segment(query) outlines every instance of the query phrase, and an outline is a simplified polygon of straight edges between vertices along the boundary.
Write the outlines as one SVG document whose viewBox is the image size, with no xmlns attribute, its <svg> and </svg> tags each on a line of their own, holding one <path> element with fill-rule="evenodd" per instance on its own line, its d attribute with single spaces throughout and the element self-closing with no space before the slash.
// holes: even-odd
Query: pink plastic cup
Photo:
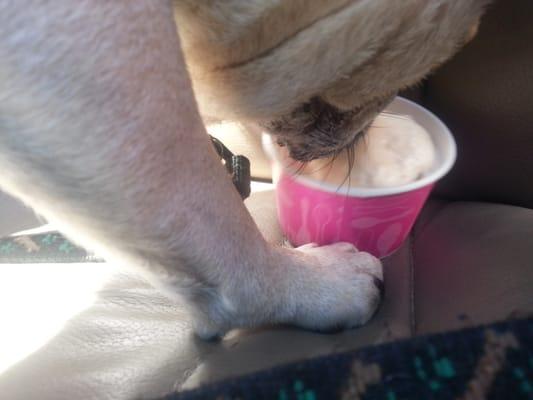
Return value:
<svg viewBox="0 0 533 400">
<path fill-rule="evenodd" d="M 456 147 L 454 139 L 445 125 L 433 114 L 419 105 L 402 98 L 397 98 L 386 108 L 389 112 L 410 116 L 428 131 L 436 148 L 436 160 L 432 168 L 420 179 L 414 182 L 396 187 L 376 188 L 352 187 L 348 189 L 339 187 L 298 175 L 289 165 L 284 165 L 278 148 L 267 135 L 263 135 L 263 145 L 272 162 L 279 222 L 283 232 L 293 245 L 298 246 L 313 242 L 322 245 L 338 242 L 349 242 L 355 245 L 359 250 L 368 252 L 379 258 L 386 257 L 398 249 L 408 235 L 435 183 L 451 170 L 456 158 Z"/>
</svg>

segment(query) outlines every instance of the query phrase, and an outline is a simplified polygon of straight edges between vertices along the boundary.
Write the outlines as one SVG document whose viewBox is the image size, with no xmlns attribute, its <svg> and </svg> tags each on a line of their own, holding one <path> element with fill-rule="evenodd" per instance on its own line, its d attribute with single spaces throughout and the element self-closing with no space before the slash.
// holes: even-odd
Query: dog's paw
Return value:
<svg viewBox="0 0 533 400">
<path fill-rule="evenodd" d="M 380 261 L 368 253 L 360 252 L 352 245 L 348 243 L 339 243 L 320 247 L 313 244 L 305 245 L 294 250 L 294 256 L 298 261 L 296 267 L 300 269 L 289 289 L 289 298 L 287 302 L 294 307 L 290 322 L 308 329 L 327 332 L 356 327 L 364 324 L 369 321 L 376 311 L 382 299 L 384 290 L 382 266 Z"/>
<path fill-rule="evenodd" d="M 367 322 L 377 310 L 383 294 L 383 276 L 381 263 L 378 259 L 365 252 L 359 252 L 353 245 L 346 243 L 338 243 L 327 246 L 321 246 L 310 244 L 294 249 L 278 248 L 270 261 L 251 276 L 246 277 L 247 270 L 243 270 L 238 281 L 229 280 L 225 286 L 226 290 L 221 290 L 222 285 L 216 290 L 205 288 L 195 291 L 193 296 L 189 297 L 193 310 L 194 330 L 201 339 L 212 340 L 222 337 L 228 331 L 235 328 L 255 327 L 267 324 L 286 323 L 315 331 L 328 332 L 359 326 Z"/>
</svg>

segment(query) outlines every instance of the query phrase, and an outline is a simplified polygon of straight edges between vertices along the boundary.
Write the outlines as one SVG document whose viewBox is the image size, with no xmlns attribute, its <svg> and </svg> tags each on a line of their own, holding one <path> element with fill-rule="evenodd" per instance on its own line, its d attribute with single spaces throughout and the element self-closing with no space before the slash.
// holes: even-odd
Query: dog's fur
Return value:
<svg viewBox="0 0 533 400">
<path fill-rule="evenodd" d="M 198 103 L 203 114 L 230 119 L 259 121 L 283 143 L 288 144 L 293 157 L 302 160 L 328 155 L 345 146 L 365 127 L 398 91 L 417 82 L 435 67 L 451 56 L 469 37 L 487 3 L 483 0 L 409 0 L 397 1 L 375 0 L 297 0 L 289 1 L 269 0 L 230 0 L 222 2 L 207 0 L 176 0 L 176 19 Z"/>
<path fill-rule="evenodd" d="M 258 123 L 269 128 L 298 158 L 305 159 L 331 153 L 348 144 L 397 90 L 417 81 L 456 50 L 481 15 L 486 0 L 313 0 L 179 0 L 168 2 L 37 0 L 32 1 L 5 0 L 0 3 L 0 181 L 4 190 L 16 195 L 79 242 L 107 257 L 137 267 L 168 293 L 184 297 L 192 309 L 197 333 L 204 337 L 219 336 L 231 328 L 283 322 L 319 330 L 360 325 L 369 319 L 379 303 L 382 274 L 380 261 L 345 244 L 284 249 L 267 244 L 243 206 L 212 149 L 195 104 L 187 63 L 199 108 L 205 116 Z M 173 15 L 181 38 L 182 55 Z"/>
</svg>

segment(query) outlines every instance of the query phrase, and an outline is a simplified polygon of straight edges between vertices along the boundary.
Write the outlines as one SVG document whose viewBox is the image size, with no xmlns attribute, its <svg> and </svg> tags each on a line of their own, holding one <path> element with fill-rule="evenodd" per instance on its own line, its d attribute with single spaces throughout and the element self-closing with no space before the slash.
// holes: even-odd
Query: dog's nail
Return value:
<svg viewBox="0 0 533 400">
<path fill-rule="evenodd" d="M 374 277 L 374 284 L 378 289 L 380 293 L 380 297 L 382 298 L 384 297 L 385 289 L 384 281 L 376 277 Z"/>
<path fill-rule="evenodd" d="M 358 250 L 353 244 L 346 242 L 339 242 L 334 244 L 339 250 L 350 252 L 358 252 Z"/>
<path fill-rule="evenodd" d="M 218 332 L 208 333 L 200 333 L 196 332 L 196 336 L 200 339 L 206 342 L 216 342 L 221 341 L 224 335 L 223 334 Z"/>
</svg>

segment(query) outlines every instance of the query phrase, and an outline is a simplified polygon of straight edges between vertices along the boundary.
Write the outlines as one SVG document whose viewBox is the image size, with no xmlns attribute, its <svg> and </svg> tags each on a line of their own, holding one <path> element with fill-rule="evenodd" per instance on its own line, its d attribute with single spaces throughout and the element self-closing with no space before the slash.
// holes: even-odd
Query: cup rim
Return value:
<svg viewBox="0 0 533 400">
<path fill-rule="evenodd" d="M 443 137 L 447 152 L 442 152 L 448 155 L 434 171 L 420 179 L 406 184 L 396 186 L 372 188 L 370 187 L 352 187 L 347 190 L 342 190 L 336 185 L 330 184 L 299 175 L 295 174 L 290 174 L 291 178 L 302 185 L 338 195 L 339 194 L 350 197 L 378 197 L 394 195 L 413 191 L 433 184 L 448 173 L 455 163 L 457 156 L 457 148 L 456 143 L 451 133 L 445 124 L 433 113 L 420 105 L 402 97 L 398 96 L 392 101 L 402 103 L 425 115 L 434 123 L 439 127 L 438 134 Z M 291 169 L 283 165 L 274 146 L 272 139 L 269 134 L 263 133 L 262 138 L 263 147 L 268 156 L 274 161 L 281 165 L 283 170 L 289 170 Z"/>
</svg>

